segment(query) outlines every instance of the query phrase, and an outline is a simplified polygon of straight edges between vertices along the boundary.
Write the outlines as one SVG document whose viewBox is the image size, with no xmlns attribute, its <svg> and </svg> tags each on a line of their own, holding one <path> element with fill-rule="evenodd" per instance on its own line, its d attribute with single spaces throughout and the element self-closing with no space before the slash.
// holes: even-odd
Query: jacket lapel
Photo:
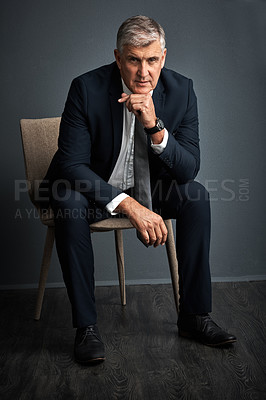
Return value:
<svg viewBox="0 0 266 400">
<path fill-rule="evenodd" d="M 153 103 L 154 101 L 156 115 L 157 117 L 162 119 L 163 120 L 164 107 L 165 101 L 165 92 L 163 84 L 162 85 L 161 79 L 159 79 L 156 88 L 154 89 L 153 96 Z"/>
<path fill-rule="evenodd" d="M 113 156 L 110 174 L 111 174 L 117 160 L 120 151 L 122 139 L 123 119 L 123 105 L 119 103 L 118 104 L 118 100 L 121 96 L 122 91 L 122 84 L 119 69 L 115 64 L 111 80 L 109 91 L 109 98 L 112 118 L 113 138 Z"/>
<path fill-rule="evenodd" d="M 163 121 L 163 116 L 165 100 L 165 94 L 164 87 L 160 79 L 159 79 L 156 87 L 153 92 L 153 94 L 152 96 L 155 108 L 155 112 L 157 117 L 162 119 Z M 151 142 L 151 139 L 149 135 L 148 136 L 147 140 L 148 142 L 148 151 L 151 155 L 152 151 L 150 146 Z"/>
</svg>

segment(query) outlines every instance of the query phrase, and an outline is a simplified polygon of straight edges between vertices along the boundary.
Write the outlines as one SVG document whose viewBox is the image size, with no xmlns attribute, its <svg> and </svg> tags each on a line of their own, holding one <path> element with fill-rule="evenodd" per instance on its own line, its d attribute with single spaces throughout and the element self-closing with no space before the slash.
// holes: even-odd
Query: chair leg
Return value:
<svg viewBox="0 0 266 400">
<path fill-rule="evenodd" d="M 35 311 L 35 315 L 34 319 L 39 321 L 41 312 L 46 282 L 50 264 L 52 252 L 54 240 L 54 228 L 52 227 L 48 227 L 46 235 L 42 261 L 39 282 L 38 291 Z"/>
<path fill-rule="evenodd" d="M 122 229 L 116 229 L 118 230 L 114 230 L 115 236 L 116 253 L 117 263 L 118 272 L 120 289 L 121 302 L 123 306 L 126 305 L 126 301 L 125 282 L 125 278 L 124 259 L 123 238 L 123 236 Z"/>
<path fill-rule="evenodd" d="M 169 219 L 164 221 L 168 231 L 168 235 L 166 243 L 166 247 L 169 265 L 171 276 L 174 295 L 175 302 L 177 311 L 178 314 L 179 310 L 179 282 L 178 267 L 178 263 L 176 255 L 176 250 L 174 237 L 171 218 Z"/>
</svg>

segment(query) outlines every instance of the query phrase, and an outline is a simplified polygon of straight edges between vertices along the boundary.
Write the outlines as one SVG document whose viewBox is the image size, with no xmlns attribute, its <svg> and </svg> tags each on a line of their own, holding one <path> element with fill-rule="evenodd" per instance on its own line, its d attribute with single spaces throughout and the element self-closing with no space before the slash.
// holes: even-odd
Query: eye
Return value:
<svg viewBox="0 0 266 400">
<path fill-rule="evenodd" d="M 148 60 L 149 64 L 153 64 L 157 62 L 158 62 L 158 57 L 150 57 Z"/>
<path fill-rule="evenodd" d="M 135 57 L 131 56 L 130 58 L 129 56 L 129 61 L 133 63 L 137 63 L 138 61 L 139 60 Z"/>
</svg>

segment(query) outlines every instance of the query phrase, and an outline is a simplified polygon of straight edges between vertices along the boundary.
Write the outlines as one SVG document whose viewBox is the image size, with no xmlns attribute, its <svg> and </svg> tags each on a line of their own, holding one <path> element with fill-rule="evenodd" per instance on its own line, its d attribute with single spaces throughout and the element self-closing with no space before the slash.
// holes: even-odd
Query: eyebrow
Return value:
<svg viewBox="0 0 266 400">
<path fill-rule="evenodd" d="M 160 57 L 156 55 L 151 55 L 153 56 L 145 57 L 144 58 L 145 60 L 154 59 L 159 59 Z M 126 57 L 129 58 L 134 58 L 138 60 L 140 60 L 142 59 L 137 56 L 133 54 L 130 54 Z"/>
</svg>

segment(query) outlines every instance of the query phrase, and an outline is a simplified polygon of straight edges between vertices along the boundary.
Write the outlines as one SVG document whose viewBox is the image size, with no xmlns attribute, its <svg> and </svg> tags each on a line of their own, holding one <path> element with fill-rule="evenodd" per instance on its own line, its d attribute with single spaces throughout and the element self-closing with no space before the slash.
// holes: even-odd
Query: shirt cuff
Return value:
<svg viewBox="0 0 266 400">
<path fill-rule="evenodd" d="M 130 196 L 125 193 L 122 193 L 117 196 L 110 202 L 105 206 L 106 210 L 112 215 L 116 215 L 119 213 L 114 211 L 119 204 L 126 198 Z"/>
<path fill-rule="evenodd" d="M 154 153 L 159 154 L 161 154 L 166 147 L 168 140 L 169 134 L 166 128 L 163 129 L 165 129 L 163 141 L 159 144 L 153 144 L 152 141 L 152 135 L 151 138 L 151 147 Z"/>
</svg>

